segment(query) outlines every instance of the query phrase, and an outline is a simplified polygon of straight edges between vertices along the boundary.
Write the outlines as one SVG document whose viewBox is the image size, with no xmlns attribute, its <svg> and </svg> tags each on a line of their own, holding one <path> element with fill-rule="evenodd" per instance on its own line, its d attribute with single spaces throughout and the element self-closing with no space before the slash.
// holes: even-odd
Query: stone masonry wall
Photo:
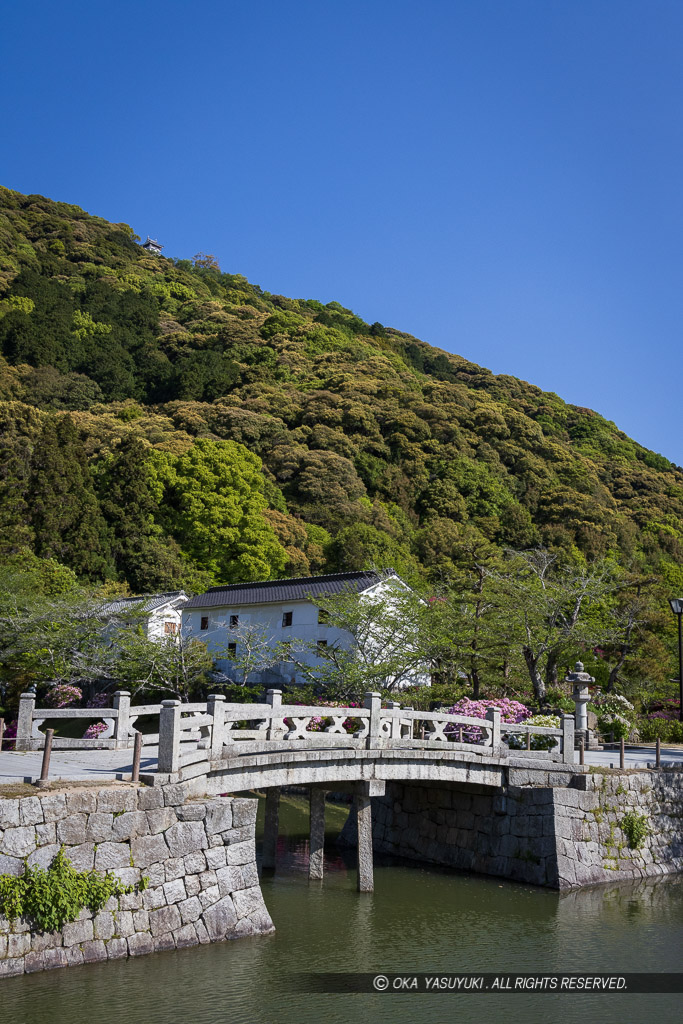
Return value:
<svg viewBox="0 0 683 1024">
<path fill-rule="evenodd" d="M 51 791 L 17 799 L 0 799 L 0 874 L 22 874 L 26 863 L 48 867 L 62 844 L 75 869 L 109 870 L 126 885 L 139 882 L 143 875 L 148 878 L 148 888 L 142 892 L 111 899 L 98 915 L 84 909 L 77 920 L 55 933 L 32 931 L 30 922 L 19 918 L 11 924 L 0 915 L 0 977 L 129 956 L 274 931 L 262 898 L 255 860 L 255 835 L 256 799 L 220 798 L 186 801 L 187 787 L 178 784 L 152 788 L 124 785 L 60 792 Z"/>
<path fill-rule="evenodd" d="M 377 851 L 563 890 L 601 882 L 650 877 L 683 870 L 683 772 L 647 772 L 575 774 L 566 786 L 509 785 L 503 789 L 461 784 L 388 784 L 385 797 L 373 799 L 373 845 Z M 629 811 L 646 816 L 650 830 L 641 848 L 632 849 L 621 823 Z M 354 843 L 352 819 L 342 832 L 342 841 Z M 532 781 L 533 772 L 524 773 Z"/>
</svg>

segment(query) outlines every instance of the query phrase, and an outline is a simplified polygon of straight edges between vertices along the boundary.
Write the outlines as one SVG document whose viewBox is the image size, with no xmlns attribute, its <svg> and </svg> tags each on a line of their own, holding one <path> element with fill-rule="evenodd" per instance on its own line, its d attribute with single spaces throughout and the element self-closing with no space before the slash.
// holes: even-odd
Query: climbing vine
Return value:
<svg viewBox="0 0 683 1024">
<path fill-rule="evenodd" d="M 143 877 L 136 885 L 125 886 L 109 872 L 102 874 L 95 870 L 77 871 L 65 855 L 62 846 L 47 870 L 41 867 L 25 865 L 22 876 L 0 875 L 0 912 L 11 921 L 21 916 L 31 919 L 39 931 L 59 931 L 65 923 L 75 921 L 82 909 L 86 908 L 96 914 L 112 896 L 118 896 L 146 889 L 147 879 Z"/>
<path fill-rule="evenodd" d="M 650 825 L 647 816 L 631 811 L 624 815 L 620 822 L 620 827 L 627 838 L 631 849 L 637 849 L 641 847 L 650 832 Z"/>
</svg>

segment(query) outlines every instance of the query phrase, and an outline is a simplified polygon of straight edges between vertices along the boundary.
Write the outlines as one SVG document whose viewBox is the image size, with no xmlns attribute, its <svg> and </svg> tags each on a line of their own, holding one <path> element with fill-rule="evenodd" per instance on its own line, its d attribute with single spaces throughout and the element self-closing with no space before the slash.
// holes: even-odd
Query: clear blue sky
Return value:
<svg viewBox="0 0 683 1024">
<path fill-rule="evenodd" d="M 2 114 L 0 180 L 12 189 L 49 195 L 161 239 L 169 256 L 190 257 L 200 250 L 216 254 L 224 271 L 242 273 L 271 292 L 343 303 L 367 320 L 395 326 L 501 373 L 516 375 L 602 413 L 642 443 L 683 465 L 683 59 L 683 3 L 679 0 L 299 0 L 63 2 L 15 1 L 4 6 L 1 35 Z"/>
</svg>

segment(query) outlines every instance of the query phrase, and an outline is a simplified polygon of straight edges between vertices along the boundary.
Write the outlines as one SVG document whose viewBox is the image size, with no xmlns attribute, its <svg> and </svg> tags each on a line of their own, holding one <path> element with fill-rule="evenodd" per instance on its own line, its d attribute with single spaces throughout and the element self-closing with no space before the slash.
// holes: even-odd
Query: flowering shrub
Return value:
<svg viewBox="0 0 683 1024">
<path fill-rule="evenodd" d="M 593 709 L 597 715 L 599 731 L 603 734 L 611 734 L 617 739 L 626 738 L 631 730 L 635 714 L 634 706 L 623 696 L 615 694 L 605 694 L 596 698 L 593 705 Z"/>
<path fill-rule="evenodd" d="M 679 720 L 680 703 L 679 698 L 675 697 L 669 698 L 661 698 L 650 702 L 647 709 L 646 719 L 653 721 L 661 720 L 670 721 L 675 721 Z"/>
<path fill-rule="evenodd" d="M 82 738 L 97 738 L 105 732 L 107 731 L 107 725 L 103 722 L 96 722 L 88 726 Z"/>
<path fill-rule="evenodd" d="M 102 692 L 96 694 L 84 705 L 89 708 L 98 708 L 111 707 L 112 695 Z"/>
<path fill-rule="evenodd" d="M 543 727 L 556 729 L 560 727 L 560 716 L 538 714 L 530 717 L 525 720 L 526 725 Z M 557 741 L 555 737 L 542 735 L 531 735 L 531 750 L 550 750 L 555 746 Z M 508 734 L 506 737 L 507 742 L 510 749 L 526 749 L 526 736 L 518 734 Z"/>
<path fill-rule="evenodd" d="M 15 742 L 17 731 L 17 721 L 15 720 L 5 726 L 2 745 L 2 750 L 15 750 Z"/>
<path fill-rule="evenodd" d="M 448 709 L 448 714 L 453 714 L 485 719 L 489 708 L 498 708 L 501 712 L 501 721 L 511 723 L 519 723 L 529 718 L 531 713 L 527 707 L 519 702 L 507 698 L 503 698 L 475 701 L 465 697 Z M 480 743 L 482 738 L 482 730 L 475 726 L 468 725 L 461 727 L 451 723 L 443 730 L 447 734 L 462 731 L 462 741 L 472 743 Z"/>
<path fill-rule="evenodd" d="M 45 697 L 45 706 L 55 708 L 63 708 L 75 705 L 81 701 L 83 696 L 82 691 L 79 687 L 67 684 L 55 684 L 47 693 Z"/>
</svg>

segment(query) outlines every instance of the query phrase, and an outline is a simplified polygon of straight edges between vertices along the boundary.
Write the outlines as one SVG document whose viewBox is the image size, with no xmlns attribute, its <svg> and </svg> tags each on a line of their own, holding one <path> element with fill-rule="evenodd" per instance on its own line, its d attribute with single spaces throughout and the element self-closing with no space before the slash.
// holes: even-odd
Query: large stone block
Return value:
<svg viewBox="0 0 683 1024">
<path fill-rule="evenodd" d="M 35 849 L 36 843 L 36 838 L 35 827 L 31 826 L 22 826 L 5 829 L 0 845 L 0 853 L 4 854 L 11 857 L 18 857 L 22 858 L 27 856 Z"/>
<path fill-rule="evenodd" d="M 186 890 L 182 879 L 178 879 L 165 883 L 163 887 L 164 896 L 168 904 L 178 903 L 186 899 Z"/>
<path fill-rule="evenodd" d="M 234 801 L 227 799 L 212 800 L 207 804 L 206 825 L 207 834 L 213 834 L 223 832 L 233 827 L 233 803 L 238 801 Z M 244 816 L 242 809 L 238 808 L 238 816 Z"/>
<path fill-rule="evenodd" d="M 178 949 L 198 945 L 198 940 L 196 930 L 193 924 L 190 923 L 180 928 L 175 934 L 176 945 Z"/>
<path fill-rule="evenodd" d="M 209 869 L 215 866 L 212 864 L 208 864 L 208 856 L 215 851 L 207 850 L 206 853 L 199 851 L 196 853 L 190 854 L 183 859 L 184 871 L 190 874 L 199 874 L 206 870 L 208 865 Z"/>
<path fill-rule="evenodd" d="M 65 924 L 62 929 L 64 945 L 69 946 L 86 942 L 92 940 L 94 936 L 93 923 L 92 919 L 85 919 Z"/>
<path fill-rule="evenodd" d="M 31 940 L 31 936 L 30 932 L 24 932 L 19 934 L 11 933 L 7 936 L 8 942 L 7 955 L 10 957 L 18 957 L 23 956 L 30 952 L 32 947 Z"/>
<path fill-rule="evenodd" d="M 253 841 L 248 841 L 229 846 L 227 849 L 227 859 L 228 865 L 240 865 L 245 864 L 254 859 L 255 853 Z"/>
<path fill-rule="evenodd" d="M 108 958 L 115 959 L 124 958 L 128 956 L 128 947 L 126 937 L 116 937 L 106 941 L 105 946 Z"/>
<path fill-rule="evenodd" d="M 112 938 L 114 934 L 114 921 L 113 914 L 109 912 L 100 912 L 94 917 L 93 926 L 94 938 L 101 940 L 108 940 Z"/>
<path fill-rule="evenodd" d="M 97 792 L 93 790 L 77 789 L 66 793 L 67 810 L 69 814 L 86 813 L 95 813 L 97 810 Z"/>
<path fill-rule="evenodd" d="M 96 812 L 88 815 L 86 826 L 85 840 L 97 843 L 99 843 L 113 840 L 113 822 L 114 818 L 112 813 L 100 813 Z"/>
<path fill-rule="evenodd" d="M 119 911 L 114 914 L 115 934 L 120 937 L 126 938 L 134 933 L 132 912 L 128 911 Z"/>
<path fill-rule="evenodd" d="M 155 951 L 163 951 L 173 949 L 176 947 L 175 938 L 173 933 L 167 933 L 153 938 L 154 946 Z"/>
<path fill-rule="evenodd" d="M 57 838 L 59 842 L 68 845 L 76 845 L 86 842 L 86 830 L 87 818 L 85 813 L 74 813 L 57 822 Z"/>
<path fill-rule="evenodd" d="M 241 890 L 234 893 L 232 899 L 236 914 L 238 919 L 247 917 L 263 908 L 263 900 L 260 887 L 256 886 L 251 888 Z"/>
<path fill-rule="evenodd" d="M 12 875 L 18 877 L 22 875 L 24 870 L 24 860 L 17 857 L 11 857 L 0 853 L 0 874 Z"/>
<path fill-rule="evenodd" d="M 150 831 L 148 821 L 147 812 L 137 811 L 128 811 L 114 817 L 113 826 L 113 837 L 115 841 L 125 841 L 136 837 L 148 835 Z"/>
<path fill-rule="evenodd" d="M 17 958 L 9 958 L 0 960 L 0 978 L 7 977 L 16 976 L 24 973 L 24 957 Z M 29 954 L 32 956 L 40 956 L 40 954 Z"/>
<path fill-rule="evenodd" d="M 160 787 L 150 787 L 142 786 L 138 789 L 137 796 L 137 801 L 138 809 L 144 811 L 151 810 L 163 806 L 163 794 Z"/>
<path fill-rule="evenodd" d="M 166 860 L 169 854 L 168 847 L 162 834 L 157 835 L 141 837 L 131 840 L 131 850 L 134 866 L 144 868 L 149 865 Z"/>
<path fill-rule="evenodd" d="M 166 905 L 166 902 L 162 886 L 146 889 L 142 894 L 142 904 L 145 910 L 152 911 Z"/>
<path fill-rule="evenodd" d="M 105 944 L 102 940 L 93 940 L 84 944 L 83 951 L 84 961 L 87 963 L 99 962 L 107 959 L 107 950 Z"/>
<path fill-rule="evenodd" d="M 146 932 L 140 932 L 132 935 L 128 937 L 128 947 L 129 955 L 134 956 L 143 955 L 154 951 L 154 943 L 151 935 Z"/>
<path fill-rule="evenodd" d="M 56 824 L 53 822 L 49 823 L 36 825 L 36 841 L 39 846 L 54 843 L 56 842 Z"/>
<path fill-rule="evenodd" d="M 66 857 L 68 858 L 75 870 L 80 871 L 91 870 L 94 866 L 95 847 L 93 842 L 82 844 L 68 848 L 65 852 Z"/>
<path fill-rule="evenodd" d="M 201 849 L 205 849 L 208 845 L 205 829 L 202 822 L 191 821 L 189 822 L 179 822 L 169 828 L 165 833 L 165 838 L 172 857 L 182 857 Z"/>
<path fill-rule="evenodd" d="M 193 923 L 201 916 L 203 909 L 199 899 L 193 896 L 177 905 L 182 919 L 182 924 Z"/>
<path fill-rule="evenodd" d="M 184 859 L 177 857 L 175 858 L 169 858 L 165 863 L 165 881 L 171 881 L 185 876 L 185 872 Z"/>
<path fill-rule="evenodd" d="M 200 892 L 197 897 L 203 910 L 207 909 L 207 908 L 220 900 L 221 894 L 218 885 L 215 885 Z"/>
<path fill-rule="evenodd" d="M 41 802 L 37 797 L 27 797 L 20 800 L 20 825 L 31 825 L 42 824 L 44 820 L 43 810 Z"/>
<path fill-rule="evenodd" d="M 173 933 L 181 927 L 181 913 L 176 905 L 171 906 L 166 906 L 149 913 L 149 926 L 152 936 L 156 937 L 169 932 Z M 184 920 L 182 923 L 188 923 Z"/>
<path fill-rule="evenodd" d="M 122 843 L 104 842 L 97 847 L 95 855 L 95 868 L 99 871 L 105 872 L 112 869 L 130 867 L 131 855 L 131 850 L 128 844 Z"/>
<path fill-rule="evenodd" d="M 206 866 L 210 869 L 216 870 L 215 869 L 225 866 L 227 862 L 227 854 L 224 847 L 217 847 L 215 848 L 207 849 L 205 853 Z"/>
<path fill-rule="evenodd" d="M 237 921 L 237 917 L 231 896 L 226 895 L 220 899 L 218 903 L 206 909 L 202 917 L 203 922 L 212 941 L 220 941 L 232 933 Z"/>
<path fill-rule="evenodd" d="M 146 811 L 146 816 L 148 833 L 157 834 L 163 832 L 176 823 L 178 819 L 174 808 L 164 806 Z"/>
<path fill-rule="evenodd" d="M 27 859 L 27 863 L 31 867 L 36 865 L 44 869 L 49 867 L 60 849 L 60 845 L 55 844 L 48 845 L 39 847 L 32 852 Z"/>
<path fill-rule="evenodd" d="M 255 799 L 239 798 L 232 799 L 232 822 L 234 827 L 249 825 L 255 824 L 258 804 Z"/>
<path fill-rule="evenodd" d="M 41 800 L 43 815 L 43 819 L 45 823 L 55 822 L 66 816 L 66 794 L 62 793 L 51 793 L 43 796 Z"/>
<path fill-rule="evenodd" d="M 113 813 L 137 810 L 137 790 L 131 787 L 125 788 L 113 787 L 99 790 L 97 801 L 97 811 L 101 813 Z"/>
<path fill-rule="evenodd" d="M 61 931 L 56 931 L 52 932 L 32 932 L 31 947 L 33 952 L 41 952 L 49 948 L 55 948 L 63 945 L 63 935 Z"/>
<path fill-rule="evenodd" d="M 9 828 L 19 826 L 20 822 L 19 815 L 19 799 L 0 799 L 0 828 Z"/>
<path fill-rule="evenodd" d="M 185 821 L 196 821 L 205 819 L 207 812 L 207 805 L 203 802 L 189 802 L 182 806 L 176 808 L 176 812 L 178 820 Z"/>
</svg>

